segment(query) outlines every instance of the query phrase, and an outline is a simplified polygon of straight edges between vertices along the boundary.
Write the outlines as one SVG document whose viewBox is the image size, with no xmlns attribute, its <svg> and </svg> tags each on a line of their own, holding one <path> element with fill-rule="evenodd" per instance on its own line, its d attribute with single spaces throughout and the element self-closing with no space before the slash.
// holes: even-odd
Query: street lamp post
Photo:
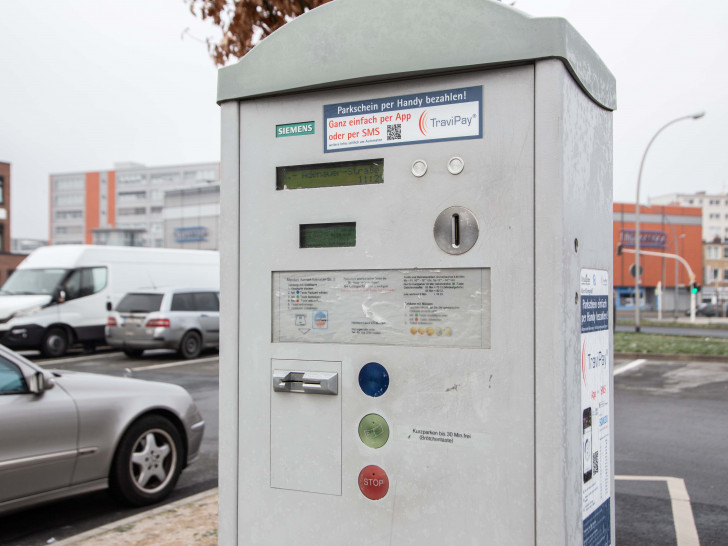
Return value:
<svg viewBox="0 0 728 546">
<path fill-rule="evenodd" d="M 638 175 L 636 195 L 635 226 L 635 332 L 640 332 L 640 292 L 639 290 L 640 282 L 640 191 L 641 179 L 644 165 L 647 154 L 652 144 L 658 135 L 669 126 L 680 121 L 690 119 L 700 119 L 705 115 L 705 111 L 681 117 L 672 120 L 661 127 L 653 136 L 649 142 L 643 154 Z"/>
</svg>

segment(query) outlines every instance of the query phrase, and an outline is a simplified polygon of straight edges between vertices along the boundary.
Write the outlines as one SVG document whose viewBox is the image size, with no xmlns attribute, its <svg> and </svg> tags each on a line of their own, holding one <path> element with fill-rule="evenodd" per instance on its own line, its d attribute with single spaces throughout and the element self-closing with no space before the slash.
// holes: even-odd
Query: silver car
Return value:
<svg viewBox="0 0 728 546">
<path fill-rule="evenodd" d="M 140 506 L 159 502 L 172 491 L 182 470 L 198 456 L 204 429 L 204 421 L 187 391 L 176 385 L 96 374 L 44 370 L 0 344 L 0 514 L 68 496 L 108 488 L 115 497 L 129 504 Z"/>
<path fill-rule="evenodd" d="M 146 349 L 176 349 L 181 357 L 188 359 L 197 357 L 204 348 L 219 347 L 219 292 L 215 290 L 168 289 L 163 290 L 138 291 L 126 294 L 109 315 L 105 333 L 107 343 L 113 347 L 122 349 L 127 356 L 138 359 Z"/>
</svg>

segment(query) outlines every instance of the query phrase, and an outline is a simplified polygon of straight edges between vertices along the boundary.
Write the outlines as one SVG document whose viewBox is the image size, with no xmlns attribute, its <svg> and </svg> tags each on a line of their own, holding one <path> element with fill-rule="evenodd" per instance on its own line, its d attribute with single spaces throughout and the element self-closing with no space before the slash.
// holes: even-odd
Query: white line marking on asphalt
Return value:
<svg viewBox="0 0 728 546">
<path fill-rule="evenodd" d="M 647 362 L 647 359 L 639 359 L 631 362 L 617 369 L 615 369 L 613 375 L 615 376 L 638 367 Z"/>
<path fill-rule="evenodd" d="M 635 476 L 617 475 L 614 479 L 629 481 L 666 481 L 670 497 L 674 521 L 677 543 L 678 546 L 699 546 L 700 543 L 694 519 L 689 496 L 684 480 L 680 478 L 665 476 Z"/>
<path fill-rule="evenodd" d="M 208 358 L 189 360 L 179 361 L 161 364 L 146 366 L 142 366 L 131 368 L 132 371 L 144 371 L 160 369 L 187 365 L 207 362 L 211 362 L 219 359 L 219 357 L 210 357 Z"/>
<path fill-rule="evenodd" d="M 93 354 L 89 354 L 81 356 L 75 357 L 50 360 L 33 361 L 35 365 L 44 366 L 51 364 L 59 364 L 72 363 L 80 361 L 85 361 L 103 358 L 107 358 L 117 356 L 118 358 L 119 352 L 109 352 L 107 353 Z"/>
</svg>

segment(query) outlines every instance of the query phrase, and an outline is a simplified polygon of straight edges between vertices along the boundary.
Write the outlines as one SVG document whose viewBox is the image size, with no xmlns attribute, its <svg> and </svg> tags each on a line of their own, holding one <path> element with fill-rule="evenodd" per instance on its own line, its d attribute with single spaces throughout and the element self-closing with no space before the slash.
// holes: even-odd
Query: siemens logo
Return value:
<svg viewBox="0 0 728 546">
<path fill-rule="evenodd" d="M 276 127 L 276 138 L 281 137 L 314 134 L 315 130 L 315 124 L 312 120 L 311 122 L 303 122 L 290 124 L 278 125 Z"/>
</svg>

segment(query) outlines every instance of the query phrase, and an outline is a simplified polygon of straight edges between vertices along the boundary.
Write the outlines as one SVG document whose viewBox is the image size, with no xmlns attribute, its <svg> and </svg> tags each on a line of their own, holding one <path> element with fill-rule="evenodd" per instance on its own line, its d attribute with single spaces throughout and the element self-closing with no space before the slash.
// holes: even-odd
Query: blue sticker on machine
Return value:
<svg viewBox="0 0 728 546">
<path fill-rule="evenodd" d="M 583 546 L 609 546 L 611 542 L 610 507 L 610 498 L 600 505 L 597 509 L 584 520 L 583 525 Z"/>
<path fill-rule="evenodd" d="M 356 149 L 453 140 L 482 138 L 483 132 L 482 105 L 482 86 L 468 87 L 339 103 L 324 106 L 324 153 Z"/>
</svg>

